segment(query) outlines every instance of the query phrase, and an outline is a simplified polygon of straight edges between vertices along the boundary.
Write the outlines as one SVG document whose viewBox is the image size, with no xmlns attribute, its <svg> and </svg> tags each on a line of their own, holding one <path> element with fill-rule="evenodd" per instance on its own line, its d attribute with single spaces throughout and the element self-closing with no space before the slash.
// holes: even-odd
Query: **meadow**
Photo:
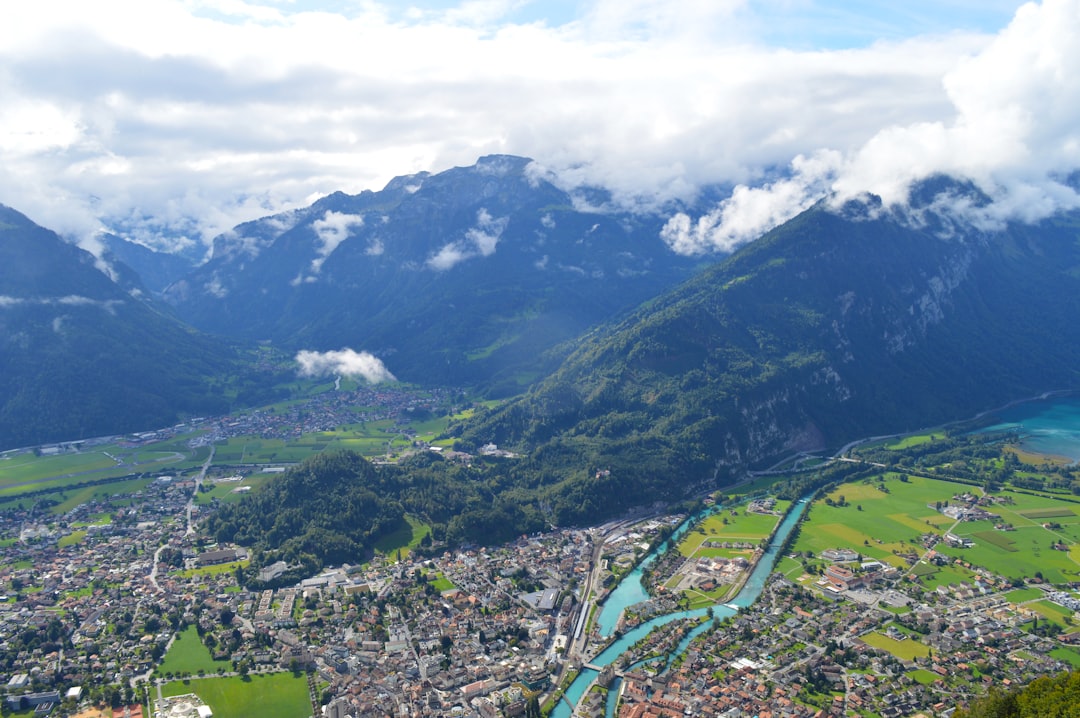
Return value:
<svg viewBox="0 0 1080 718">
<path fill-rule="evenodd" d="M 906 565 L 895 553 L 915 550 L 920 535 L 931 531 L 940 533 L 953 522 L 932 507 L 939 501 L 946 501 L 966 487 L 943 481 L 913 476 L 906 482 L 899 481 L 899 474 L 889 472 L 881 477 L 842 485 L 814 502 L 808 511 L 806 519 L 792 550 L 816 554 L 830 548 L 851 548 L 864 556 L 902 567 Z"/>
<path fill-rule="evenodd" d="M 238 676 L 206 678 L 194 678 L 183 681 L 174 681 L 162 686 L 162 695 L 171 696 L 195 693 L 210 707 L 215 718 L 306 718 L 312 714 L 306 676 L 289 673 L 268 674 L 254 674 L 244 679 Z"/>
<path fill-rule="evenodd" d="M 721 509 L 703 519 L 697 526 L 686 533 L 678 543 L 677 549 L 684 557 L 706 557 L 721 556 L 728 557 L 735 555 L 732 549 L 712 548 L 703 548 L 702 544 L 707 541 L 722 542 L 748 542 L 756 544 L 771 534 L 791 503 L 780 501 L 776 506 L 777 515 L 750 513 L 743 506 Z M 745 550 L 739 550 L 737 554 L 746 554 Z"/>
<path fill-rule="evenodd" d="M 869 645 L 887 651 L 901 660 L 910 661 L 918 657 L 925 657 L 929 655 L 930 648 L 914 638 L 908 638 L 904 640 L 897 640 L 879 632 L 871 632 L 861 636 L 860 640 Z"/>
<path fill-rule="evenodd" d="M 208 648 L 202 643 L 194 626 L 190 626 L 177 635 L 156 671 L 157 676 L 168 675 L 194 675 L 202 671 L 206 673 L 212 673 L 225 670 L 231 670 L 231 663 L 227 661 L 214 661 Z"/>
<path fill-rule="evenodd" d="M 936 511 L 934 505 L 951 501 L 954 494 L 982 490 L 957 483 L 916 476 L 902 482 L 897 474 L 891 472 L 859 482 L 844 484 L 814 501 L 792 550 L 815 556 L 829 548 L 850 548 L 867 558 L 877 559 L 907 570 L 907 563 L 897 554 L 913 552 L 921 556 L 926 552 L 919 542 L 921 534 L 950 532 L 975 542 L 968 548 L 950 547 L 942 540 L 934 550 L 958 560 L 946 568 L 920 562 L 910 570 L 926 588 L 971 580 L 973 574 L 966 566 L 981 567 L 1009 579 L 1039 576 L 1055 585 L 1075 581 L 1080 577 L 1080 505 L 1055 497 L 1004 490 L 994 494 L 1005 501 L 986 508 L 1000 518 L 960 523 Z M 995 529 L 995 524 L 1011 524 L 1012 530 Z"/>
</svg>

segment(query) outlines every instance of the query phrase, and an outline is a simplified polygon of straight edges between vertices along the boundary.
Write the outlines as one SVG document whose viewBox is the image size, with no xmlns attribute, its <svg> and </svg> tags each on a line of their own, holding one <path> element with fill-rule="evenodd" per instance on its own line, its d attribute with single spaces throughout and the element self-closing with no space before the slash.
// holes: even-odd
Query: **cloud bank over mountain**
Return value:
<svg viewBox="0 0 1080 718">
<path fill-rule="evenodd" d="M 191 247 L 245 220 L 300 206 L 331 192 L 381 188 L 392 176 L 472 164 L 480 154 L 505 153 L 531 156 L 567 184 L 604 184 L 624 205 L 647 206 L 670 199 L 693 199 L 704 184 L 740 185 L 731 199 L 704 218 L 678 217 L 664 235 L 673 248 L 687 253 L 734 246 L 817 198 L 874 191 L 888 201 L 901 200 L 911 180 L 940 170 L 967 175 L 995 198 L 995 212 L 1035 216 L 1076 198 L 1055 179 L 1077 166 L 1077 79 L 1080 0 L 1052 0 L 1020 7 L 1011 23 L 997 34 L 963 16 L 972 6 L 958 1 L 933 6 L 943 24 L 915 23 L 904 32 L 888 32 L 888 17 L 868 34 L 881 40 L 839 45 L 791 29 L 873 22 L 833 3 L 685 2 L 594 0 L 560 21 L 527 15 L 536 3 L 473 2 L 433 9 L 367 2 L 341 14 L 338 3 L 259 0 L 44 1 L 7 7 L 0 38 L 0 198 L 65 233 L 88 237 L 105 224 L 161 248 Z M 1018 5 L 990 3 L 1004 17 Z M 451 247 L 445 260 L 460 260 L 461 247 Z M 794 11 L 801 23 L 783 20 Z"/>
<path fill-rule="evenodd" d="M 1074 70 L 1080 66 L 1080 1 L 1047 0 L 1040 5 L 1028 4 L 1021 7 L 1012 23 L 980 51 L 961 60 L 941 81 L 954 110 L 949 118 L 888 125 L 854 151 L 820 150 L 810 157 L 799 156 L 792 162 L 788 177 L 757 187 L 740 186 L 713 211 L 695 220 L 682 213 L 671 219 L 662 235 L 673 250 L 687 254 L 733 249 L 788 219 L 822 198 L 836 206 L 867 192 L 880 196 L 886 207 L 906 204 L 912 183 L 939 174 L 970 180 L 993 201 L 987 206 L 953 206 L 974 225 L 993 228 L 1012 218 L 1032 223 L 1062 209 L 1080 207 L 1080 196 L 1067 180 L 1080 166 L 1080 78 Z"/>
</svg>

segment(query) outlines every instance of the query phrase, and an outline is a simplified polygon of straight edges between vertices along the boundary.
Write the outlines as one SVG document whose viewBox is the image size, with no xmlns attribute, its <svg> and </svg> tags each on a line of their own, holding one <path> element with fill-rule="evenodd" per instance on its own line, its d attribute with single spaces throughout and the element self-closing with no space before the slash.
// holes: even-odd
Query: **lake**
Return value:
<svg viewBox="0 0 1080 718">
<path fill-rule="evenodd" d="M 981 429 L 980 433 L 1017 430 L 1021 437 L 1021 448 L 1031 452 L 1064 457 L 1080 462 L 1080 397 L 1063 397 L 1022 403 L 994 413 L 999 422 Z"/>
</svg>

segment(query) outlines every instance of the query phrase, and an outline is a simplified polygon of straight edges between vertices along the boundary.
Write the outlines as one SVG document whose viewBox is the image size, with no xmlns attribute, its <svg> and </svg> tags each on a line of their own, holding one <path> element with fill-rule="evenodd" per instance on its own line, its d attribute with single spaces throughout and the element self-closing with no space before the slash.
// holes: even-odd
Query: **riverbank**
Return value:
<svg viewBox="0 0 1080 718">
<path fill-rule="evenodd" d="M 682 611 L 658 616 L 626 632 L 587 663 L 593 668 L 582 668 L 577 677 L 563 693 L 562 698 L 550 715 L 554 718 L 570 718 L 574 710 L 565 705 L 570 703 L 576 706 L 599 674 L 599 669 L 612 664 L 655 628 L 679 620 L 699 620 L 712 614 L 712 618 L 691 629 L 676 647 L 676 655 L 681 651 L 698 635 L 725 618 L 734 616 L 740 607 L 750 606 L 761 593 L 779 555 L 780 549 L 807 509 L 809 503 L 805 498 L 793 503 L 773 534 L 773 539 L 757 564 L 750 572 L 740 592 L 731 603 L 689 611 Z"/>
</svg>

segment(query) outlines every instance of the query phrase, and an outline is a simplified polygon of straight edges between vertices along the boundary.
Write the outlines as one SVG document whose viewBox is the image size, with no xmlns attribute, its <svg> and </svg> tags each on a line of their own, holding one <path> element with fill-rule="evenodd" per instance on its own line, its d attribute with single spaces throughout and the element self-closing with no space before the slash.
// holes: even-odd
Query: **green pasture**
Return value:
<svg viewBox="0 0 1080 718">
<path fill-rule="evenodd" d="M 195 693 L 210 707 L 215 718 L 307 718 L 311 712 L 306 676 L 289 673 L 254 674 L 245 679 L 238 676 L 219 678 L 206 678 L 171 682 L 162 687 L 163 695 L 171 696 Z"/>
<path fill-rule="evenodd" d="M 231 670 L 231 663 L 227 661 L 214 661 L 208 648 L 202 643 L 194 626 L 190 626 L 178 634 L 157 669 L 157 675 L 174 674 L 172 675 L 196 674 L 201 670 L 207 673 L 211 673 L 223 670 Z"/>
<path fill-rule="evenodd" d="M 36 483 L 45 480 L 77 473 L 96 471 L 117 466 L 116 462 L 99 451 L 91 451 L 50 456 L 36 456 L 32 453 L 25 453 L 0 459 L 0 487 L 7 488 L 21 484 Z"/>
<path fill-rule="evenodd" d="M 249 464 L 297 463 L 315 454 L 329 450 L 352 450 L 367 456 L 385 455 L 389 443 L 392 452 L 410 447 L 412 442 L 397 430 L 390 419 L 346 425 L 337 430 L 309 433 L 292 440 L 266 439 L 259 437 L 234 437 L 216 445 L 214 464 Z M 425 430 L 417 432 L 433 437 L 446 426 L 446 419 L 436 419 L 416 424 Z"/>
<path fill-rule="evenodd" d="M 1000 575 L 1011 578 L 1032 576 L 1035 571 L 1040 571 L 1044 579 L 1057 585 L 1077 580 L 1079 567 L 1072 559 L 1069 552 L 1051 549 L 1050 544 L 1057 536 L 1037 525 L 1019 527 L 1014 531 L 1005 532 L 995 531 L 988 522 L 967 522 L 957 526 L 954 530 L 957 535 L 971 538 L 976 544 L 969 548 L 952 548 L 940 543 L 937 548 L 940 552 L 988 569 Z"/>
<path fill-rule="evenodd" d="M 172 571 L 169 573 L 185 578 L 193 578 L 234 572 L 239 567 L 246 567 L 250 561 L 246 560 L 232 562 L 181 570 Z"/>
<path fill-rule="evenodd" d="M 678 549 L 683 556 L 727 555 L 723 549 L 702 548 L 702 544 L 707 541 L 724 541 L 757 543 L 769 536 L 783 516 L 751 513 L 746 511 L 744 505 L 731 509 L 721 509 L 702 520 L 699 525 L 687 532 L 679 542 Z M 785 512 L 791 502 L 777 502 L 776 511 L 781 515 Z"/>
<path fill-rule="evenodd" d="M 877 631 L 861 635 L 861 639 L 864 643 L 888 652 L 901 660 L 910 661 L 918 657 L 925 657 L 929 655 L 930 648 L 913 638 L 899 641 Z"/>
<path fill-rule="evenodd" d="M 924 434 L 916 434 L 903 437 L 900 439 L 886 444 L 884 448 L 891 450 L 902 450 L 929 443 L 943 437 L 943 435 L 934 433 Z"/>
<path fill-rule="evenodd" d="M 65 488 L 55 493 L 51 493 L 43 497 L 35 497 L 6 504 L 0 504 L 0 510 L 5 507 L 19 506 L 43 499 L 54 500 L 58 502 L 49 509 L 55 515 L 61 515 L 88 501 L 97 500 L 108 500 L 115 505 L 130 503 L 129 499 L 123 498 L 143 489 L 154 480 L 150 478 L 143 478 L 112 482 L 99 485 L 77 488 Z"/>
<path fill-rule="evenodd" d="M 1060 647 L 1052 650 L 1048 653 L 1051 657 L 1063 662 L 1067 663 L 1075 670 L 1080 669 L 1080 652 L 1073 648 L 1069 647 Z"/>
<path fill-rule="evenodd" d="M 1016 589 L 1007 593 L 1002 596 L 1010 603 L 1015 604 L 1019 604 L 1034 600 L 1043 596 L 1044 592 L 1036 588 L 1025 588 L 1023 589 Z"/>
<path fill-rule="evenodd" d="M 1076 543 L 1080 533 L 1080 518 L 1071 503 L 1044 496 L 1035 496 L 1009 491 L 999 492 L 1013 503 L 987 507 L 999 520 L 957 523 L 933 509 L 937 501 L 949 502 L 954 494 L 969 490 L 964 485 L 911 475 L 908 482 L 899 481 L 896 474 L 887 473 L 883 482 L 888 494 L 880 490 L 881 481 L 876 478 L 842 485 L 813 503 L 793 550 L 819 553 L 827 548 L 847 547 L 867 556 L 900 565 L 893 551 L 908 550 L 923 551 L 916 543 L 920 534 L 930 532 L 942 534 L 947 530 L 976 542 L 971 548 L 951 548 L 942 543 L 935 547 L 939 552 L 1010 578 L 1031 576 L 1037 568 L 1047 581 L 1058 584 L 1074 581 L 1080 574 L 1080 565 L 1074 559 L 1080 551 L 1059 551 L 1051 548 L 1052 542 Z M 927 576 L 923 584 L 932 587 L 969 579 L 965 572 L 954 566 Z M 994 523 L 1011 523 L 1016 531 L 996 531 Z M 1041 525 L 1051 520 L 1062 525 L 1061 529 L 1047 530 Z M 842 496 L 848 506 L 826 505 L 825 498 L 839 505 Z"/>
<path fill-rule="evenodd" d="M 933 590 L 941 586 L 957 585 L 963 583 L 972 584 L 975 576 L 971 571 L 955 565 L 943 566 L 936 566 L 919 562 L 912 570 L 919 578 L 919 583 L 929 590 Z M 924 567 L 930 569 L 924 571 Z"/>
<path fill-rule="evenodd" d="M 1040 601 L 1026 604 L 1026 607 L 1038 612 L 1045 619 L 1060 626 L 1068 632 L 1075 626 L 1072 617 L 1072 611 L 1064 607 L 1050 601 Z"/>
<path fill-rule="evenodd" d="M 783 556 L 777 563 L 774 571 L 781 573 L 790 580 L 796 580 L 805 572 L 801 562 L 789 556 Z"/>
<path fill-rule="evenodd" d="M 942 677 L 941 676 L 925 669 L 916 669 L 905 674 L 921 685 L 931 685 Z"/>
<path fill-rule="evenodd" d="M 429 578 L 435 591 L 441 593 L 455 588 L 454 584 L 440 572 L 435 572 L 433 580 L 429 576 Z"/>
<path fill-rule="evenodd" d="M 950 499 L 961 487 L 948 482 L 912 476 L 908 482 L 900 482 L 895 473 L 887 473 L 883 480 L 874 478 L 862 482 L 843 484 L 826 496 L 817 498 L 808 511 L 807 519 L 792 550 L 818 553 L 826 549 L 846 547 L 876 559 L 898 563 L 892 551 L 899 548 L 910 549 L 921 533 L 938 532 L 936 520 L 944 517 L 932 507 L 936 502 Z M 825 498 L 839 504 L 842 496 L 847 506 L 827 505 Z M 883 483 L 888 493 L 878 488 Z"/>
<path fill-rule="evenodd" d="M 200 492 L 196 498 L 196 502 L 200 504 L 211 504 L 215 499 L 221 503 L 232 503 L 241 500 L 246 493 L 237 493 L 236 489 L 242 487 L 251 487 L 252 492 L 257 491 L 273 478 L 276 474 L 258 473 L 246 477 L 239 481 L 226 481 L 216 480 L 212 482 L 212 486 L 209 491 Z"/>
<path fill-rule="evenodd" d="M 406 523 L 393 532 L 381 538 L 374 546 L 375 550 L 387 556 L 396 558 L 397 552 L 401 551 L 401 558 L 405 559 L 411 551 L 419 545 L 425 535 L 430 534 L 431 528 L 414 517 L 406 515 Z"/>
<path fill-rule="evenodd" d="M 88 533 L 84 530 L 78 530 L 60 538 L 57 544 L 59 548 L 63 548 L 81 543 Z"/>
</svg>

